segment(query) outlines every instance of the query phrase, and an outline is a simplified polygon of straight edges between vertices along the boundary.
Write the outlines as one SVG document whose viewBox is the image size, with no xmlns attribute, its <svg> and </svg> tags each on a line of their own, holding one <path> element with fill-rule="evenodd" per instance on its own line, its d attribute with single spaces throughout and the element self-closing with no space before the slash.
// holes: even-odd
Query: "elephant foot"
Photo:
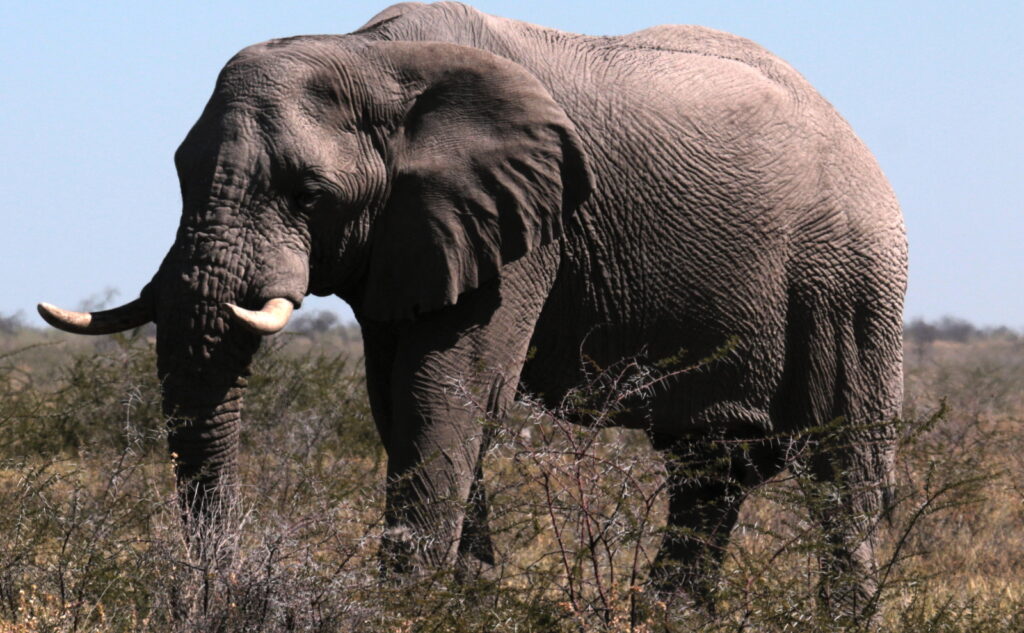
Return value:
<svg viewBox="0 0 1024 633">
<path fill-rule="evenodd" d="M 654 574 L 652 569 L 652 575 L 646 586 L 632 596 L 630 619 L 634 624 L 645 625 L 652 630 L 701 630 L 715 615 L 715 608 L 710 592 L 687 590 L 677 576 L 669 578 L 669 574 Z"/>
<path fill-rule="evenodd" d="M 454 581 L 459 584 L 469 584 L 490 578 L 495 568 L 493 551 L 488 540 L 486 550 L 470 547 L 461 548 L 452 561 L 430 555 L 430 539 L 416 538 L 413 531 L 405 526 L 396 526 L 384 530 L 378 552 L 378 563 L 382 581 L 392 584 L 400 584 L 411 581 Z"/>
<path fill-rule="evenodd" d="M 460 556 L 454 572 L 454 581 L 452 589 L 459 594 L 466 603 L 481 608 L 495 608 L 501 595 L 500 587 L 501 573 L 497 566 L 474 557 Z"/>
<path fill-rule="evenodd" d="M 378 564 L 382 581 L 395 584 L 416 575 L 418 570 L 422 570 L 421 557 L 414 537 L 411 530 L 404 526 L 387 528 L 382 535 L 378 555 Z"/>
<path fill-rule="evenodd" d="M 458 583 L 468 587 L 475 584 L 493 584 L 497 579 L 496 560 L 493 543 L 488 521 L 488 504 L 481 480 L 482 476 L 478 464 L 477 477 L 474 481 L 459 543 L 455 578 Z"/>
<path fill-rule="evenodd" d="M 818 593 L 819 609 L 828 621 L 835 622 L 846 628 L 862 628 L 870 630 L 879 622 L 875 586 L 874 581 L 851 574 L 825 576 L 820 583 Z"/>
<path fill-rule="evenodd" d="M 497 584 L 500 578 L 500 572 L 492 556 L 485 558 L 479 557 L 469 553 L 460 552 L 455 569 L 455 581 L 466 589 L 477 588 L 485 588 Z"/>
<path fill-rule="evenodd" d="M 673 561 L 656 561 L 651 569 L 648 585 L 648 592 L 653 599 L 663 604 L 670 610 L 682 609 L 696 612 L 709 616 L 715 616 L 715 581 L 704 572 L 694 569 L 693 564 L 678 563 Z"/>
</svg>

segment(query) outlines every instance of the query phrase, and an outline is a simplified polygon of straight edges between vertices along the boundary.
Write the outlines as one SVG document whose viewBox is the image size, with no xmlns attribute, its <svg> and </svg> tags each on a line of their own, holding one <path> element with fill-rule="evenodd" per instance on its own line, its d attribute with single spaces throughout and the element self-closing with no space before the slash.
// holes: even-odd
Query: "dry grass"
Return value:
<svg viewBox="0 0 1024 633">
<path fill-rule="evenodd" d="M 360 364 L 341 338 L 327 355 L 309 355 L 311 333 L 263 354 L 247 401 L 242 503 L 233 509 L 228 530 L 199 552 L 196 535 L 183 535 L 174 499 L 149 341 L 113 336 L 93 348 L 79 347 L 61 361 L 55 346 L 3 357 L 0 367 L 0 612 L 0 632 L 127 631 L 824 631 L 839 629 L 815 608 L 817 555 L 822 537 L 807 520 L 801 481 L 789 473 L 751 492 L 729 550 L 714 618 L 678 605 L 664 605 L 646 589 L 646 569 L 657 547 L 664 516 L 663 468 L 642 437 L 630 431 L 573 427 L 529 405 L 494 429 L 495 442 L 484 463 L 499 564 L 496 569 L 456 584 L 447 574 L 380 583 L 375 556 L 383 512 L 383 458 L 366 402 Z M 885 578 L 879 627 L 887 631 L 979 633 L 1024 630 L 1024 432 L 1024 343 L 1005 335 L 955 343 L 937 340 L 907 346 L 906 403 L 898 465 L 898 500 L 890 522 L 882 524 Z"/>
</svg>

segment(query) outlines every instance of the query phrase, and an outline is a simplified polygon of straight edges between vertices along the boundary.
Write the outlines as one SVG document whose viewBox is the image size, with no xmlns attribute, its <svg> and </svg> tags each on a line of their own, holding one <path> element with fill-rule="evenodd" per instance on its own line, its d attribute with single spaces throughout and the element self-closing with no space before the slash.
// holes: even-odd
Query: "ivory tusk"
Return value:
<svg viewBox="0 0 1024 633">
<path fill-rule="evenodd" d="M 150 305 L 140 298 L 113 309 L 94 312 L 80 312 L 65 310 L 48 303 L 40 303 L 37 307 L 39 314 L 47 323 L 56 328 L 73 333 L 95 335 L 116 333 L 141 326 L 153 320 L 153 313 Z"/>
<path fill-rule="evenodd" d="M 260 311 L 251 311 L 230 303 L 224 304 L 232 313 L 236 321 L 251 332 L 263 336 L 270 335 L 278 332 L 285 327 L 294 309 L 293 304 L 288 299 L 280 298 L 276 298 L 268 300 Z"/>
</svg>

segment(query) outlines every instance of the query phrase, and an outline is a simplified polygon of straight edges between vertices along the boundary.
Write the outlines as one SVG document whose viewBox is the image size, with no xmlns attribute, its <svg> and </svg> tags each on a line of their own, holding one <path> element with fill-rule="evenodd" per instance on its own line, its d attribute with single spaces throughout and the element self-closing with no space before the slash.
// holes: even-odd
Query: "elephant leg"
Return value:
<svg viewBox="0 0 1024 633">
<path fill-rule="evenodd" d="M 487 495 L 483 480 L 483 458 L 490 444 L 490 435 L 486 430 L 480 449 L 473 480 L 471 484 L 459 548 L 459 568 L 468 574 L 495 565 L 494 549 L 488 522 L 489 510 Z"/>
<path fill-rule="evenodd" d="M 433 498 L 437 501 L 454 496 L 450 501 L 456 505 L 450 514 L 463 512 L 465 496 L 459 490 L 462 480 L 468 480 L 464 473 L 466 459 L 460 460 L 462 468 L 449 475 L 448 485 L 439 486 L 437 481 L 416 481 L 424 478 L 424 470 L 435 468 L 436 464 L 418 466 L 418 454 L 415 434 L 428 429 L 422 419 L 414 416 L 411 405 L 394 392 L 412 393 L 410 370 L 396 372 L 403 336 L 403 330 L 390 324 L 369 321 L 361 323 L 364 342 L 364 352 L 368 395 L 375 423 L 388 457 L 386 491 L 385 530 L 378 555 L 382 572 L 387 575 L 408 573 L 424 565 L 426 558 L 446 558 L 446 553 L 429 552 L 428 542 L 436 550 L 437 543 L 416 532 L 412 526 L 429 523 L 425 509 L 418 507 L 417 500 Z M 450 530 L 450 538 L 457 538 L 458 531 Z M 443 516 L 444 512 L 434 508 L 433 513 Z"/>
<path fill-rule="evenodd" d="M 481 442 L 478 429 L 473 429 L 467 420 L 447 420 L 443 423 L 435 422 L 412 437 L 408 442 L 392 441 L 389 452 L 387 495 L 385 513 L 386 529 L 381 550 L 382 563 L 387 570 L 401 573 L 430 571 L 447 567 L 455 562 L 466 518 L 476 459 Z"/>
<path fill-rule="evenodd" d="M 804 389 L 788 393 L 788 418 L 799 420 L 802 427 L 814 430 L 807 435 L 807 444 L 793 469 L 801 475 L 811 516 L 823 531 L 824 540 L 819 557 L 821 574 L 819 588 L 820 604 L 830 618 L 862 623 L 876 613 L 878 571 L 876 557 L 879 524 L 890 502 L 897 431 L 891 422 L 898 417 L 902 395 L 900 316 L 897 306 L 890 315 L 880 310 L 887 305 L 881 298 L 854 309 L 838 307 L 811 314 L 796 326 L 801 334 L 796 340 L 805 342 Z"/>
<path fill-rule="evenodd" d="M 368 393 L 376 424 L 388 453 L 398 459 L 401 448 L 390 446 L 394 416 L 390 388 L 392 382 L 390 374 L 397 355 L 397 337 L 391 329 L 383 327 L 379 324 L 368 323 L 363 325 Z M 488 509 L 486 492 L 483 486 L 482 458 L 489 444 L 489 435 L 484 428 L 485 434 L 480 445 L 465 510 L 458 553 L 460 571 L 486 569 L 494 564 L 493 548 L 487 523 Z M 389 530 L 381 556 L 384 569 L 405 570 L 412 558 L 412 550 L 403 541 L 402 530 Z M 389 492 L 395 488 L 395 484 L 389 484 Z"/>
<path fill-rule="evenodd" d="M 822 529 L 823 543 L 819 555 L 820 576 L 819 593 L 820 605 L 831 617 L 852 622 L 870 621 L 875 615 L 878 598 L 878 576 L 877 557 L 880 523 L 887 508 L 890 482 L 888 470 L 895 438 L 882 425 L 876 428 L 841 433 L 813 451 L 806 461 L 805 494 L 811 517 Z"/>
<path fill-rule="evenodd" d="M 394 350 L 394 358 L 385 380 L 378 370 L 376 384 L 386 382 L 389 396 L 378 408 L 389 415 L 385 424 L 378 422 L 388 454 L 388 482 L 385 518 L 387 526 L 381 552 L 384 568 L 399 571 L 421 571 L 453 567 L 463 553 L 489 565 L 494 559 L 486 523 L 487 513 L 480 458 L 487 445 L 486 421 L 502 414 L 514 396 L 533 330 L 554 276 L 558 259 L 557 248 L 545 247 L 505 267 L 502 277 L 462 296 L 457 304 L 394 328 L 395 344 L 377 348 Z"/>
<path fill-rule="evenodd" d="M 656 435 L 651 439 L 655 448 L 666 454 L 666 483 L 669 500 L 668 509 L 668 522 L 661 546 L 651 569 L 651 577 L 656 590 L 666 594 L 681 592 L 702 606 L 711 607 L 711 591 L 715 586 L 730 534 L 737 520 L 742 498 L 742 487 L 732 475 L 727 450 L 719 443 L 696 438 L 692 443 Z"/>
<path fill-rule="evenodd" d="M 749 489 L 780 472 L 784 465 L 781 452 L 767 440 L 754 440 L 740 443 L 737 438 L 710 439 L 706 437 L 678 438 L 652 432 L 651 437 L 654 448 L 664 453 L 666 460 L 666 483 L 669 500 L 667 529 L 651 570 L 651 580 L 656 591 L 666 595 L 681 595 L 709 611 L 714 611 L 713 597 L 732 530 L 736 524 L 742 502 Z"/>
</svg>

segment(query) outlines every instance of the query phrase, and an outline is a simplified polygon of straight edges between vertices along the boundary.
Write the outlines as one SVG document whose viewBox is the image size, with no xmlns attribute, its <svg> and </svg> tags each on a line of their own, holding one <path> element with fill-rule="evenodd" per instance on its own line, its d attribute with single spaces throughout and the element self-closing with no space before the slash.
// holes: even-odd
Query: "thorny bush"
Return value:
<svg viewBox="0 0 1024 633">
<path fill-rule="evenodd" d="M 222 532 L 184 535 L 175 501 L 154 373 L 152 344 L 144 336 L 107 338 L 53 367 L 26 362 L 32 351 L 0 357 L 0 603 L 0 631 L 684 631 L 839 631 L 815 606 L 821 533 L 806 517 L 815 492 L 799 474 L 788 473 L 749 491 L 715 592 L 717 611 L 711 616 L 682 604 L 665 604 L 647 588 L 647 571 L 665 527 L 664 466 L 640 433 L 612 427 L 621 407 L 642 405 L 653 384 L 682 370 L 630 361 L 611 368 L 590 368 L 590 382 L 553 411 L 524 396 L 502 421 L 481 416 L 481 430 L 491 437 L 484 467 L 498 565 L 458 581 L 448 572 L 381 583 L 376 556 L 383 519 L 383 457 L 367 404 L 361 366 L 354 352 L 308 353 L 304 338 L 285 336 L 260 354 L 244 412 L 242 494 Z M 1024 350 L 1016 340 L 981 340 L 963 344 L 940 341 L 916 348 L 907 369 L 907 408 L 901 421 L 896 490 L 888 520 L 872 526 L 883 538 L 878 626 L 885 631 L 943 632 L 1024 630 L 1024 570 L 1017 554 L 1024 540 L 1022 439 Z M 586 427 L 567 422 L 583 416 L 593 423 Z M 826 426 L 815 441 L 833 437 Z"/>
</svg>

